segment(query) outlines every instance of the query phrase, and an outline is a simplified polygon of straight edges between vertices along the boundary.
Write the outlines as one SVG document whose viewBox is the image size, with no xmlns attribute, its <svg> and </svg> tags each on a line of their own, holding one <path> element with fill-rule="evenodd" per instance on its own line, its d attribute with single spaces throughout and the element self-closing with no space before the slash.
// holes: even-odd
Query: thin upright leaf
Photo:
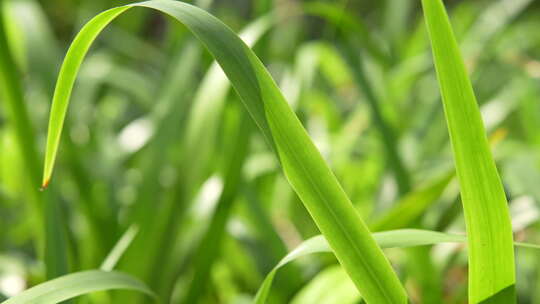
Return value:
<svg viewBox="0 0 540 304">
<path fill-rule="evenodd" d="M 441 0 L 422 0 L 429 36 L 431 41 L 435 66 L 439 83 L 454 156 L 464 210 L 468 237 L 469 253 L 469 303 L 515 303 L 515 272 L 512 229 L 505 193 L 492 156 L 474 92 L 443 4 Z"/>
</svg>

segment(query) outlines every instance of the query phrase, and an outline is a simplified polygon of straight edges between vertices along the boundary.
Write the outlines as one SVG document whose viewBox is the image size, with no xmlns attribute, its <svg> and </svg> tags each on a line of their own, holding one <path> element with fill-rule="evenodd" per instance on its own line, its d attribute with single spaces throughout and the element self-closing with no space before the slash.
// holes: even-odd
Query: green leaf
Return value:
<svg viewBox="0 0 540 304">
<path fill-rule="evenodd" d="M 91 270 L 71 274 L 60 277 L 35 286 L 1 303 L 4 304 L 52 304 L 57 303 L 85 294 L 97 291 L 116 289 L 124 289 L 138 291 L 153 296 L 153 292 L 148 289 L 145 284 L 130 276 L 119 272 L 110 272 Z"/>
<path fill-rule="evenodd" d="M 262 63 L 237 35 L 216 18 L 202 10 L 182 2 L 170 1 L 149 1 L 116 8 L 103 12 L 87 23 L 76 37 L 67 54 L 61 69 L 55 92 L 49 125 L 43 183 L 45 187 L 50 179 L 70 95 L 80 64 L 90 45 L 100 31 L 117 16 L 131 7 L 138 6 L 148 7 L 164 12 L 186 25 L 193 33 L 210 51 L 222 68 L 241 98 L 246 108 L 275 152 L 289 181 L 303 202 L 321 231 L 326 236 L 338 259 L 368 303 L 407 303 L 407 297 L 404 289 L 386 258 L 320 154 L 300 122 L 291 109 Z"/>
<path fill-rule="evenodd" d="M 53 105 L 49 122 L 46 152 L 44 166 L 44 173 L 42 183 L 42 189 L 47 187 L 51 176 L 58 147 L 69 100 L 73 85 L 81 64 L 91 44 L 106 25 L 110 22 L 117 16 L 130 7 L 118 7 L 102 13 L 85 25 L 82 31 L 85 35 L 77 35 L 66 55 L 57 81 L 53 98 Z"/>
<path fill-rule="evenodd" d="M 124 253 L 128 248 L 135 237 L 136 237 L 139 230 L 138 225 L 132 224 L 124 233 L 112 249 L 104 260 L 100 267 L 101 270 L 106 271 L 111 271 L 117 264 L 120 259 Z"/>
<path fill-rule="evenodd" d="M 488 143 L 485 131 L 474 93 L 445 9 L 441 0 L 422 0 L 423 7 L 433 52 L 435 66 L 440 87 L 451 141 L 464 209 L 467 231 L 469 238 L 469 303 L 476 303 L 487 301 L 486 303 L 515 303 L 515 271 L 511 224 L 506 198 Z"/>
<path fill-rule="evenodd" d="M 186 169 L 186 175 L 190 177 L 188 182 L 191 185 L 198 186 L 203 182 L 202 177 L 206 178 L 203 173 L 203 169 L 206 164 L 210 162 L 213 153 L 216 148 L 215 144 L 219 123 L 225 103 L 227 95 L 230 90 L 230 83 L 220 67 L 215 61 L 210 67 L 204 77 L 201 81 L 193 99 L 193 106 L 190 111 L 186 127 L 186 131 L 184 143 L 185 150 L 184 154 L 190 158 L 190 165 Z M 251 47 L 265 34 L 276 21 L 271 14 L 259 18 L 245 27 L 239 35 L 246 44 Z"/>
<path fill-rule="evenodd" d="M 148 278 L 157 294 L 162 294 L 161 287 L 163 278 L 176 275 L 177 270 L 172 268 L 165 273 L 157 266 L 171 259 L 168 254 L 173 246 L 171 240 L 175 239 L 176 230 L 172 224 L 166 224 L 176 222 L 188 208 L 193 195 L 192 191 L 198 189 L 208 177 L 216 147 L 218 132 L 227 96 L 231 87 L 227 77 L 215 61 L 201 80 L 193 98 L 191 108 L 187 99 L 179 94 L 165 94 L 165 107 L 155 106 L 153 118 L 160 122 L 145 154 L 141 156 L 146 166 L 143 172 L 145 179 L 134 206 L 133 220 L 139 223 L 140 233 L 118 268 L 143 278 Z M 167 162 L 163 155 L 164 147 L 178 145 L 182 146 L 181 155 L 176 156 L 182 161 L 177 169 L 182 175 L 173 186 L 175 190 L 171 198 L 167 198 L 156 217 L 147 217 L 148 213 L 155 210 L 155 194 L 160 188 L 159 175 Z M 194 46 L 198 41 L 189 41 L 189 48 L 182 47 L 180 54 L 182 63 L 175 67 L 175 75 L 185 75 L 180 78 L 170 79 L 164 84 L 165 90 L 187 91 L 192 89 L 195 79 L 187 82 L 186 78 L 195 78 L 195 58 L 185 55 L 195 48 L 199 57 L 200 50 Z M 265 15 L 246 26 L 239 35 L 247 45 L 254 45 L 275 21 L 271 15 Z M 164 112 L 160 116 L 156 112 Z"/>
<path fill-rule="evenodd" d="M 382 248 L 405 248 L 418 246 L 433 245 L 443 243 L 462 243 L 467 241 L 466 236 L 419 229 L 401 229 L 372 233 L 376 241 Z M 332 253 L 332 250 L 323 235 L 318 235 L 302 242 L 302 243 L 284 257 L 267 275 L 260 287 L 253 303 L 260 304 L 266 303 L 273 281 L 278 270 L 289 263 L 295 260 L 308 255 L 316 253 Z M 531 248 L 540 250 L 540 245 L 516 242 L 514 245 L 525 248 Z"/>
</svg>

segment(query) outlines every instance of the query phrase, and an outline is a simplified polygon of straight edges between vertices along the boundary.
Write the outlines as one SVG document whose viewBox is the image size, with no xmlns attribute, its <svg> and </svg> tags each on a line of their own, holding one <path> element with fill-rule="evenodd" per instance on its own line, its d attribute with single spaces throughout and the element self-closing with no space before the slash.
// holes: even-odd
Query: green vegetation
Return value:
<svg viewBox="0 0 540 304">
<path fill-rule="evenodd" d="M 540 234 L 537 184 L 540 180 L 540 110 L 538 80 L 540 76 L 540 6 L 532 0 L 456 1 L 446 4 L 440 0 L 364 1 L 244 1 L 234 2 L 155 0 L 118 6 L 108 0 L 74 3 L 62 1 L 4 0 L 0 4 L 0 206 L 4 221 L 0 257 L 0 293 L 8 303 L 153 303 L 540 303 Z M 44 170 L 40 184 L 41 154 Z"/>
</svg>

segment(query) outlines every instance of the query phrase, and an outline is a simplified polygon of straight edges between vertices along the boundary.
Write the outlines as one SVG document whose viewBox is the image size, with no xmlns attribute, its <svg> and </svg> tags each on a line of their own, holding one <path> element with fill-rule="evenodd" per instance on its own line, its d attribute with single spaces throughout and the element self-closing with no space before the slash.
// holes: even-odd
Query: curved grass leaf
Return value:
<svg viewBox="0 0 540 304">
<path fill-rule="evenodd" d="M 219 63 L 240 96 L 246 108 L 275 152 L 289 181 L 307 208 L 323 234 L 326 235 L 338 259 L 368 303 L 407 303 L 407 297 L 404 289 L 389 263 L 320 154 L 286 101 L 262 63 L 237 35 L 216 18 L 202 10 L 182 2 L 168 1 L 149 1 L 116 8 L 103 12 L 87 23 L 76 37 L 67 54 L 61 69 L 53 101 L 50 121 L 44 172 L 43 186 L 47 186 L 51 176 L 70 95 L 79 67 L 91 43 L 102 29 L 117 16 L 128 9 L 135 6 L 148 7 L 164 12 L 186 25 L 208 49 Z"/>
<path fill-rule="evenodd" d="M 223 72 L 218 63 L 214 62 L 210 67 L 201 82 L 195 94 L 193 102 L 193 106 L 190 110 L 186 128 L 185 140 L 183 144 L 185 156 L 190 158 L 191 165 L 185 169 L 190 171 L 185 174 L 190 177 L 190 185 L 198 186 L 202 183 L 203 173 L 203 167 L 210 161 L 212 153 L 215 149 L 215 139 L 220 119 L 227 95 L 230 89 L 230 84 L 226 76 Z M 242 40 L 250 47 L 256 44 L 261 37 L 267 32 L 275 21 L 273 15 L 269 14 L 258 19 L 247 26 L 239 35 Z"/>
<path fill-rule="evenodd" d="M 166 100 L 168 110 L 162 115 L 155 115 L 154 120 L 160 120 L 157 131 L 152 139 L 150 153 L 142 156 L 147 165 L 143 173 L 147 182 L 143 183 L 141 192 L 136 201 L 137 211 L 134 211 L 134 220 L 140 223 L 141 232 L 134 242 L 131 250 L 127 252 L 119 268 L 143 278 L 148 277 L 156 293 L 163 294 L 163 290 L 167 290 L 161 282 L 162 278 L 176 275 L 177 269 L 170 269 L 165 273 L 157 266 L 169 260 L 170 244 L 177 232 L 174 225 L 165 223 L 174 223 L 188 209 L 193 194 L 187 189 L 198 189 L 210 172 L 209 164 L 212 163 L 219 126 L 225 104 L 227 94 L 230 89 L 230 83 L 218 64 L 214 62 L 203 77 L 192 101 L 192 106 L 187 108 L 188 100 L 181 99 L 175 94 L 171 94 Z M 161 219 L 157 222 L 146 215 L 155 210 L 155 189 L 158 189 L 160 172 L 166 162 L 162 155 L 163 147 L 172 146 L 175 140 L 181 140 L 181 155 L 177 158 L 182 160 L 177 169 L 182 177 L 177 180 L 173 197 L 163 201 L 164 205 L 155 219 Z M 246 26 L 239 35 L 248 46 L 254 45 L 269 29 L 274 22 L 272 15 L 265 15 Z M 186 84 L 185 76 L 181 85 L 171 80 L 163 86 L 176 90 L 181 86 L 184 91 L 191 88 L 193 84 Z M 177 67 L 175 74 L 192 75 L 192 71 L 184 65 Z M 184 58 L 188 66 L 197 61 L 192 58 Z M 194 47 L 197 41 L 190 41 L 190 47 Z M 182 51 L 181 57 L 185 57 L 186 51 Z M 177 131 L 185 128 L 185 133 Z M 182 113 L 187 109 L 189 113 Z"/>
<path fill-rule="evenodd" d="M 138 291 L 153 297 L 153 292 L 147 288 L 145 284 L 130 276 L 119 272 L 110 272 L 91 270 L 66 275 L 46 282 L 33 287 L 1 303 L 4 304 L 52 304 L 57 303 L 85 294 L 97 291 L 101 291 L 115 289 L 122 289 Z"/>
<path fill-rule="evenodd" d="M 445 9 L 441 0 L 422 0 L 423 7 L 433 52 L 435 66 L 440 87 L 451 141 L 464 209 L 467 231 L 469 238 L 469 303 L 515 303 L 515 271 L 511 224 L 505 193 L 490 151 L 485 131 L 474 93 Z"/>
<path fill-rule="evenodd" d="M 419 246 L 434 245 L 442 243 L 463 243 L 467 241 L 466 236 L 419 229 L 400 229 L 373 233 L 374 238 L 382 248 L 405 248 Z M 260 287 L 253 303 L 260 304 L 266 303 L 273 281 L 278 270 L 289 263 L 299 258 L 316 253 L 331 253 L 332 251 L 323 235 L 318 235 L 304 241 L 281 260 L 267 275 Z M 515 242 L 516 247 L 529 248 L 540 250 L 540 245 L 527 243 Z"/>
<path fill-rule="evenodd" d="M 46 152 L 44 166 L 44 173 L 42 183 L 42 188 L 46 188 L 48 185 L 57 151 L 59 143 L 69 99 L 71 94 L 73 85 L 81 64 L 91 44 L 106 25 L 110 22 L 117 16 L 130 7 L 118 7 L 102 13 L 85 25 L 83 29 L 85 35 L 77 35 L 72 43 L 76 48 L 70 47 L 60 71 L 53 98 L 53 107 L 51 110 L 51 118 L 49 122 Z"/>
</svg>

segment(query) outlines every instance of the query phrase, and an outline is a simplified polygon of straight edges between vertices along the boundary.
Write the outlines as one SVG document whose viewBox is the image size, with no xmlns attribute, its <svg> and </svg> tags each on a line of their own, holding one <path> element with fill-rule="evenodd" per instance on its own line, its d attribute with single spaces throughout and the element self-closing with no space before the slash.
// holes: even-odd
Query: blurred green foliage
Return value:
<svg viewBox="0 0 540 304">
<path fill-rule="evenodd" d="M 38 192 L 50 104 L 61 61 L 73 37 L 90 18 L 107 9 L 130 1 L 3 0 L 1 9 L 0 154 L 0 292 L 6 297 L 61 274 L 99 268 L 126 231 L 138 231 L 114 268 L 143 280 L 165 303 L 248 303 L 254 296 L 267 273 L 291 250 L 304 240 L 321 233 L 286 180 L 266 141 L 252 124 L 245 122 L 245 112 L 210 55 L 183 26 L 152 10 L 134 9 L 117 19 L 100 36 L 84 61 L 73 92 L 53 184 L 46 192 Z M 374 230 L 417 228 L 462 233 L 465 229 L 457 182 L 453 178 L 453 159 L 420 2 L 411 0 L 387 1 L 200 0 L 192 3 L 209 11 L 239 34 L 267 19 L 267 28 L 256 28 L 253 50 L 265 64 L 365 222 Z M 540 244 L 540 208 L 540 2 L 531 0 L 453 1 L 444 1 L 475 90 L 489 138 L 497 142 L 492 149 L 508 197 L 515 239 Z M 460 244 L 442 244 L 428 247 L 384 250 L 414 303 L 464 303 L 467 298 L 467 249 Z M 362 303 L 354 287 L 331 254 L 318 254 L 299 259 L 278 273 L 269 298 L 270 303 Z M 516 249 L 518 303 L 540 304 L 540 254 L 532 250 Z M 83 303 L 134 303 L 151 301 L 143 296 L 117 291 L 94 293 L 72 301 Z M 230 172 L 235 165 L 240 166 L 241 176 L 231 178 Z M 248 150 L 242 158 L 242 144 Z"/>
</svg>

